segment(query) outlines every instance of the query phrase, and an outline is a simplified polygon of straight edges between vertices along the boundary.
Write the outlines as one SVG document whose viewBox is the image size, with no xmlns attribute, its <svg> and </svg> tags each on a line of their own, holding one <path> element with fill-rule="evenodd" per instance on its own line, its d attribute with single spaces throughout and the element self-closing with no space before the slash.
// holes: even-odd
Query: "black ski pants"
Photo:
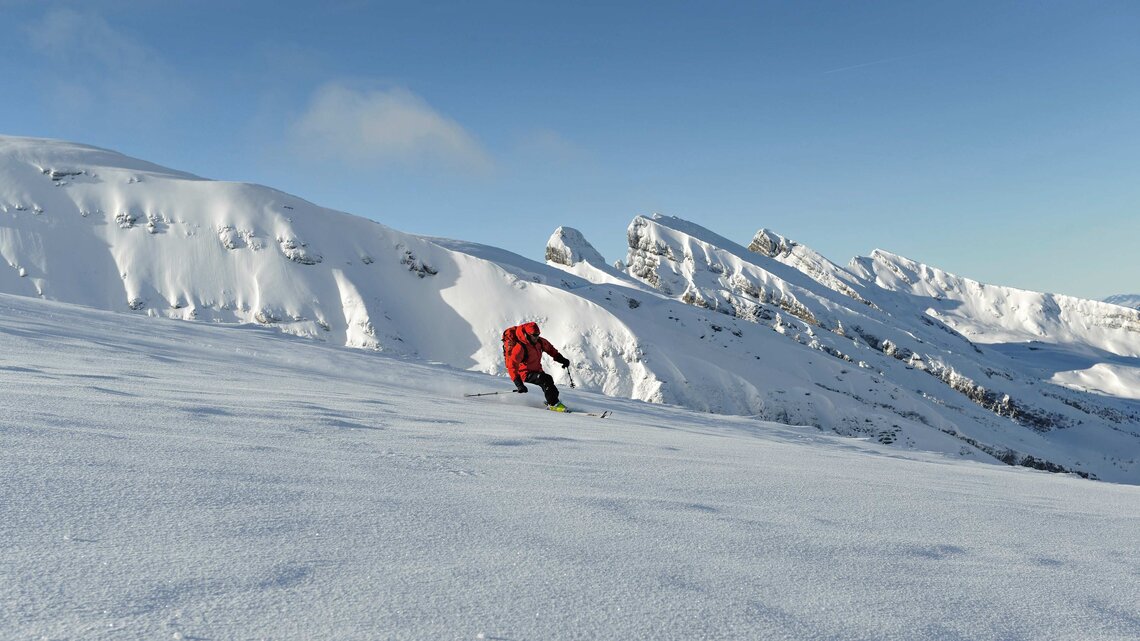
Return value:
<svg viewBox="0 0 1140 641">
<path fill-rule="evenodd" d="M 546 405 L 553 405 L 559 402 L 559 392 L 555 384 L 552 376 L 544 372 L 529 372 L 525 378 L 525 382 L 537 385 L 541 388 L 545 396 Z"/>
</svg>

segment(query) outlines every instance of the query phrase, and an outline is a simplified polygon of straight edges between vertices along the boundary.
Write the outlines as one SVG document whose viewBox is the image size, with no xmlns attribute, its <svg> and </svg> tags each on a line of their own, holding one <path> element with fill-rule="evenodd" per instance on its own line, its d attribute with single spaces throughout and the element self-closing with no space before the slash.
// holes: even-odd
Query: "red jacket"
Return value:
<svg viewBox="0 0 1140 641">
<path fill-rule="evenodd" d="M 539 330 L 537 323 L 529 322 L 517 327 L 515 333 L 517 342 L 510 351 L 506 359 L 506 365 L 508 374 L 512 380 L 520 378 L 525 380 L 528 374 L 534 372 L 543 372 L 541 364 L 543 351 L 558 361 L 563 357 L 548 340 L 540 336 L 535 337 L 535 342 L 530 342 L 528 335 L 538 334 Z"/>
</svg>

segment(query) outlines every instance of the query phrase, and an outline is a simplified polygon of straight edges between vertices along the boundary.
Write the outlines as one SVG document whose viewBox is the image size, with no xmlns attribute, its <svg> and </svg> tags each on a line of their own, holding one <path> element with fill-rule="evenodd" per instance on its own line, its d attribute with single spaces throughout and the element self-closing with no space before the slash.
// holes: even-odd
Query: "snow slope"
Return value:
<svg viewBox="0 0 1140 641">
<path fill-rule="evenodd" d="M 145 316 L 271 328 L 285 334 L 478 372 L 503 375 L 499 337 L 505 326 L 533 319 L 573 363 L 573 378 L 584 390 L 725 414 L 743 414 L 877 441 L 900 449 L 945 452 L 961 458 L 1073 471 L 1110 481 L 1140 483 L 1140 405 L 1136 403 L 1140 314 L 1112 305 L 1007 291 L 961 285 L 961 299 L 939 301 L 931 288 L 951 281 L 949 275 L 881 253 L 863 269 L 840 267 L 802 245 L 763 229 L 746 248 L 686 220 L 638 217 L 630 224 L 628 260 L 611 267 L 575 229 L 562 226 L 550 237 L 546 265 L 493 247 L 449 239 L 418 237 L 357 217 L 323 208 L 271 188 L 203 179 L 91 147 L 41 139 L 0 137 L 0 258 L 0 291 Z M 1025 301 L 1013 325 L 985 315 L 1016 299 Z M 904 267 L 933 281 L 898 276 Z M 1059 312 L 1049 314 L 1037 300 L 1055 303 Z M 977 335 L 1009 341 L 986 345 Z"/>
<path fill-rule="evenodd" d="M 967 462 L 742 417 L 716 416 L 571 390 L 563 395 L 571 406 L 615 411 L 605 420 L 541 411 L 535 398 L 507 395 L 465 400 L 460 394 L 502 388 L 496 377 L 293 337 L 255 326 L 232 328 L 115 313 L 0 294 L 0 559 L 0 639 L 586 639 L 1138 639 L 1140 488 L 1024 469 Z"/>
</svg>

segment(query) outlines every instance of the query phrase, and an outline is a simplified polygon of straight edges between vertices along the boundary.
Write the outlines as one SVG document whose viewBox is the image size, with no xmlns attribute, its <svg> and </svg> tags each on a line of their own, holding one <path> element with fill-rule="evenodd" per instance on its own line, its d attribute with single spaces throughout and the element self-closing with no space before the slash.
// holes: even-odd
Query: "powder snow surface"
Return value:
<svg viewBox="0 0 1140 641">
<path fill-rule="evenodd" d="M 0 639 L 1140 639 L 1140 488 L 906 452 L 802 429 L 562 390 L 569 406 L 615 412 L 606 420 L 541 411 L 537 393 L 464 399 L 462 393 L 505 389 L 501 378 L 402 361 L 381 355 L 281 337 L 270 330 L 225 328 L 116 314 L 0 294 Z"/>
</svg>

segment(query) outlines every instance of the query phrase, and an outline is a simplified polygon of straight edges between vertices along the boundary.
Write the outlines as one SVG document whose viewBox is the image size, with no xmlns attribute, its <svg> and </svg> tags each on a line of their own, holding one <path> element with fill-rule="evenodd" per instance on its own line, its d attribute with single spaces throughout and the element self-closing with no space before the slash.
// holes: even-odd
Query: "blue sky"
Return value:
<svg viewBox="0 0 1140 641">
<path fill-rule="evenodd" d="M 878 247 L 983 282 L 1096 298 L 1140 289 L 1140 2 L 1119 2 L 365 2 L 329 0 L 294 10 L 279 2 L 109 0 L 78 3 L 0 0 L 0 77 L 6 90 L 0 105 L 0 133 L 65 139 L 104 147 L 211 178 L 261 183 L 407 231 L 489 243 L 541 261 L 545 241 L 559 224 L 578 228 L 608 260 L 625 259 L 625 229 L 635 215 L 658 212 L 694 221 L 744 245 L 763 227 L 811 246 L 841 265 Z"/>
</svg>

